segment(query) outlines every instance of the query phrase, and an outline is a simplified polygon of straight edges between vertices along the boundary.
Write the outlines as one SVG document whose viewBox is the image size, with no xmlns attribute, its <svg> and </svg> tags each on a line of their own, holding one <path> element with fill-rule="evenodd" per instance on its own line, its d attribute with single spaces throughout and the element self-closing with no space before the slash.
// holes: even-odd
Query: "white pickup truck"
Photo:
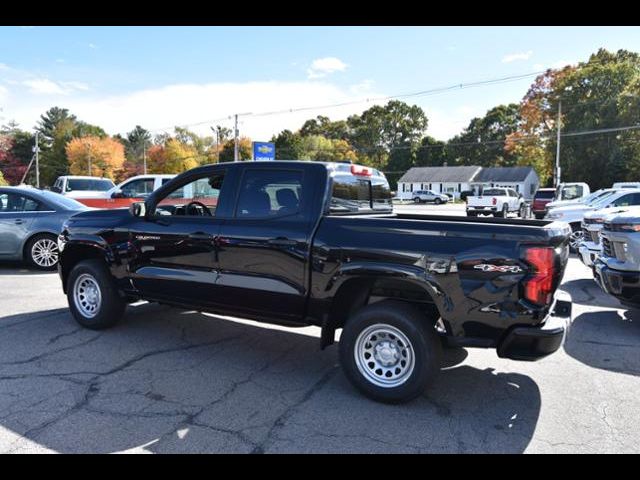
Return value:
<svg viewBox="0 0 640 480">
<path fill-rule="evenodd" d="M 476 216 L 479 214 L 490 214 L 499 217 L 506 218 L 509 212 L 516 212 L 520 217 L 524 217 L 526 212 L 526 204 L 522 196 L 512 189 L 499 187 L 493 187 L 491 188 L 486 188 L 478 195 L 472 196 L 468 196 L 466 202 L 467 202 L 466 211 L 468 217 Z"/>
</svg>

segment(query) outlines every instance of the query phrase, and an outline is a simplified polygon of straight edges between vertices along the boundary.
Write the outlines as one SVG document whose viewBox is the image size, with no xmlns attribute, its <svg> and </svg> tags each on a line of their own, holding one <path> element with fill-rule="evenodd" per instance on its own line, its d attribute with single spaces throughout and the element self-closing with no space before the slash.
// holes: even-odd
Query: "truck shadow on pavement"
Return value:
<svg viewBox="0 0 640 480">
<path fill-rule="evenodd" d="M 460 348 L 446 353 L 442 375 L 426 395 L 406 405 L 384 405 L 368 400 L 351 387 L 339 369 L 336 346 L 319 352 L 318 338 L 306 334 L 262 328 L 156 305 L 129 307 L 126 319 L 112 330 L 97 332 L 79 328 L 65 308 L 19 315 L 0 319 L 0 428 L 0 452 L 54 451 L 67 453 L 138 451 L 165 452 L 494 452 L 521 453 L 529 444 L 537 423 L 541 404 L 538 384 L 526 375 L 482 370 L 463 364 L 467 353 Z"/>
<path fill-rule="evenodd" d="M 567 354 L 579 361 L 592 367 L 631 375 L 640 376 L 640 316 L 640 312 L 636 310 L 617 311 L 613 310 L 598 310 L 583 313 L 574 319 L 564 348 Z"/>
</svg>

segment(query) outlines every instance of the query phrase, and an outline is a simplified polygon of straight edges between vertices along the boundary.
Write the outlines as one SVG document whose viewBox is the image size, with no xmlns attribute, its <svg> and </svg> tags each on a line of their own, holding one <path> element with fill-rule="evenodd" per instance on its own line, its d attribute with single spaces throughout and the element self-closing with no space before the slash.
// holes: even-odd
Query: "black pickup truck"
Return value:
<svg viewBox="0 0 640 480">
<path fill-rule="evenodd" d="M 89 211 L 70 217 L 59 237 L 60 257 L 59 272 L 72 314 L 81 325 L 95 330 L 113 326 L 123 315 L 127 304 L 141 299 L 197 310 L 292 326 L 321 326 L 320 348 L 333 344 L 336 329 L 342 329 L 339 345 L 340 360 L 347 378 L 363 393 L 379 401 L 402 402 L 420 395 L 439 370 L 442 347 L 495 347 L 500 357 L 532 361 L 557 351 L 564 340 L 572 303 L 556 291 L 566 267 L 570 229 L 565 224 L 531 220 L 395 214 L 386 176 L 372 168 L 342 163 L 280 161 L 227 163 L 200 167 L 183 173 L 129 209 Z"/>
</svg>

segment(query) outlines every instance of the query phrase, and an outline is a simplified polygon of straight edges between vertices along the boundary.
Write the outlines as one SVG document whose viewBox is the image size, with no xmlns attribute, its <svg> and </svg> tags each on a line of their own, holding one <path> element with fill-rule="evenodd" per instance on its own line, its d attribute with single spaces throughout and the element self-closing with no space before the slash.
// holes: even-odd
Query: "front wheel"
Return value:
<svg viewBox="0 0 640 480">
<path fill-rule="evenodd" d="M 87 328 L 97 330 L 109 328 L 117 323 L 123 315 L 126 305 L 125 299 L 120 296 L 112 276 L 103 262 L 96 259 L 80 261 L 72 270 L 67 281 L 67 295 L 69 307 L 74 317 L 79 324 Z"/>
<path fill-rule="evenodd" d="M 518 212 L 518 216 L 523 219 L 526 218 L 527 214 L 527 207 L 524 203 L 520 205 Z"/>
<path fill-rule="evenodd" d="M 442 202 L 443 201 L 439 198 L 436 198 L 434 201 L 435 205 L 440 205 Z"/>
<path fill-rule="evenodd" d="M 424 313 L 412 306 L 402 302 L 392 301 L 383 301 L 365 307 L 348 320 L 340 339 L 340 361 L 346 376 L 359 391 L 373 400 L 389 403 L 397 403 L 406 402 L 419 396 L 435 378 L 440 369 L 441 355 L 441 344 L 432 322 Z"/>
<path fill-rule="evenodd" d="M 584 238 L 584 233 L 581 228 L 580 224 L 571 224 L 572 232 L 569 239 L 569 245 L 571 253 L 577 253 L 580 245 Z"/>
</svg>

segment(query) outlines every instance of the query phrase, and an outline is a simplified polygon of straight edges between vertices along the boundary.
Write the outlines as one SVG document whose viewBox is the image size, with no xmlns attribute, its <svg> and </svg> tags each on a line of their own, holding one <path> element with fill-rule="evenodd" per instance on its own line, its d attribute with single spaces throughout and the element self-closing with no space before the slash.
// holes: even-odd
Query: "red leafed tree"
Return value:
<svg viewBox="0 0 640 480">
<path fill-rule="evenodd" d="M 27 166 L 13 153 L 14 139 L 8 135 L 2 135 L 0 138 L 0 169 L 6 182 L 12 185 L 17 185 L 21 180 L 27 168 Z"/>
</svg>

